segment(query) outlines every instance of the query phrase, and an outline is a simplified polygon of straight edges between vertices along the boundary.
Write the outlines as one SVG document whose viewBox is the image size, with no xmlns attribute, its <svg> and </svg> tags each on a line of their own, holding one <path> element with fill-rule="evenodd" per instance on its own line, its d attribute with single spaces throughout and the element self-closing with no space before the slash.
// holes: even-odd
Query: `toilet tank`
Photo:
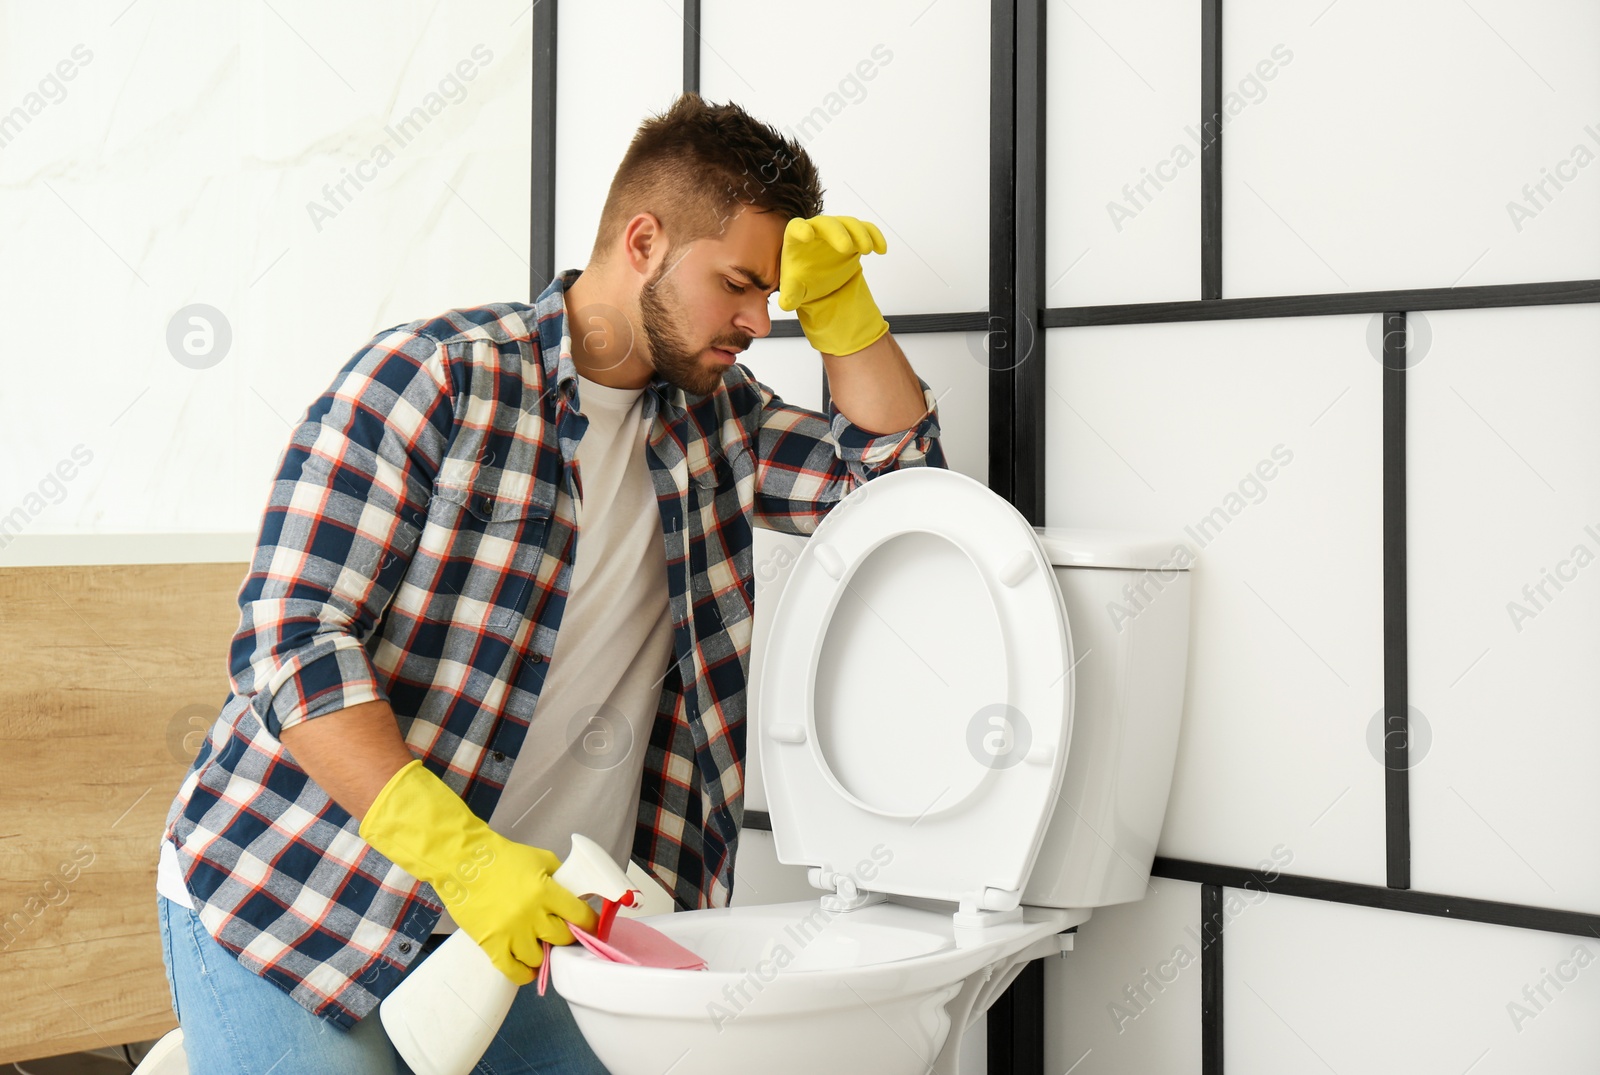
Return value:
<svg viewBox="0 0 1600 1075">
<path fill-rule="evenodd" d="M 1187 660 L 1192 553 L 1183 542 L 1165 536 L 1114 531 L 1035 527 L 1039 540 L 1051 562 L 1066 611 L 1076 666 L 1072 724 L 1066 772 L 1020 903 L 1040 907 L 1093 907 L 1139 900 L 1144 895 L 1168 800 L 1180 728 Z"/>
</svg>

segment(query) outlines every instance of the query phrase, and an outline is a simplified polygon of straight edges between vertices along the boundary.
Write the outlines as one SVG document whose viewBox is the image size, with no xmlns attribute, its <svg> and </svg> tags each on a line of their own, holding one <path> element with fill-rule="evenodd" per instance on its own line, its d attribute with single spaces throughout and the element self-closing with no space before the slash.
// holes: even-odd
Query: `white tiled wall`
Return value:
<svg viewBox="0 0 1600 1075">
<path fill-rule="evenodd" d="M 1137 4 L 1106 0 L 1046 6 L 1048 54 L 1045 163 L 1048 188 L 1046 203 L 1045 302 L 1051 307 L 1200 298 L 1200 129 L 1199 4 L 1174 0 Z"/>
<path fill-rule="evenodd" d="M 1196 1075 L 1200 1072 L 1200 886 L 1156 877 L 1147 896 L 1138 903 L 1099 909 L 1077 930 L 1072 951 L 1044 961 L 1047 1007 L 1046 1072 L 1092 1075 L 1157 1072 L 1163 1075 Z"/>
<path fill-rule="evenodd" d="M 1428 730 L 1412 752 L 1414 885 L 1422 889 L 1591 912 L 1600 909 L 1600 784 L 1592 776 L 1600 750 L 1600 666 L 1594 659 L 1600 635 L 1600 484 L 1600 436 L 1590 410 L 1600 396 L 1600 306 L 1430 312 L 1412 331 L 1432 341 L 1408 376 L 1408 412 L 1412 719 Z"/>
<path fill-rule="evenodd" d="M 1600 277 L 1600 244 L 1574 240 L 1600 229 L 1600 170 L 1591 166 L 1600 151 L 1600 70 L 1592 45 L 1600 31 L 1600 7 L 1582 0 L 1473 0 L 1415 0 L 1401 5 L 1372 0 L 1230 0 L 1224 10 L 1224 88 L 1248 101 L 1226 128 L 1224 179 L 1224 296 L 1277 295 L 1559 280 Z M 1270 81 L 1247 85 L 1252 63 L 1290 53 Z M 1558 178 L 1528 205 L 1523 189 L 1552 173 Z"/>
<path fill-rule="evenodd" d="M 1600 941 L 1272 895 L 1229 921 L 1226 934 L 1224 1034 L 1229 1075 L 1347 1072 L 1393 1075 L 1421 1071 L 1445 1071 L 1489 1075 L 1591 1071 L 1600 1040 L 1594 1013 L 1600 1009 Z"/>
<path fill-rule="evenodd" d="M 559 268 L 587 266 L 609 184 L 639 124 L 649 115 L 667 110 L 682 87 L 682 0 L 652 0 L 648 3 L 563 3 L 557 7 L 556 122 L 556 261 Z"/>
<path fill-rule="evenodd" d="M 1328 317 L 1050 330 L 1047 334 L 1048 524 L 1168 532 L 1193 554 L 1189 663 L 1182 738 L 1159 854 L 1246 867 L 1282 842 L 1295 852 L 1291 872 L 1382 884 L 1383 766 L 1366 744 L 1365 730 L 1382 703 L 1380 364 L 1366 351 L 1364 317 Z"/>
</svg>

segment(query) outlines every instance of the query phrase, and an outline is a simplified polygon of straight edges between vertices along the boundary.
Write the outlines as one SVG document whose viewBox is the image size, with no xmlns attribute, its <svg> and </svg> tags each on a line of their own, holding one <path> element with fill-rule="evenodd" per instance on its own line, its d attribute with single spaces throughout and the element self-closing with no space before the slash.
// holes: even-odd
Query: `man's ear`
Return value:
<svg viewBox="0 0 1600 1075">
<path fill-rule="evenodd" d="M 659 220 L 654 214 L 646 212 L 635 215 L 625 229 L 622 239 L 629 265 L 637 274 L 648 279 L 653 271 L 652 262 L 653 256 L 664 257 L 667 251 L 668 244 Z"/>
</svg>

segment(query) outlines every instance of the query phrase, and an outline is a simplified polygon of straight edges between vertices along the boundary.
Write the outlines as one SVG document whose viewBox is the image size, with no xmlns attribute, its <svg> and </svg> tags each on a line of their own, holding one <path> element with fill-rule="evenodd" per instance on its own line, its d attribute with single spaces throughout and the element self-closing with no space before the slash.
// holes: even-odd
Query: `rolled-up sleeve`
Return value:
<svg viewBox="0 0 1600 1075">
<path fill-rule="evenodd" d="M 279 461 L 249 572 L 238 595 L 242 616 L 229 653 L 230 684 L 237 695 L 249 698 L 255 715 L 274 738 L 299 723 L 364 702 L 387 699 L 365 647 L 406 570 L 420 535 L 434 481 L 453 430 L 453 393 L 441 343 L 431 337 L 396 328 L 377 335 L 343 366 L 328 389 L 307 410 Z"/>
<path fill-rule="evenodd" d="M 761 397 L 757 443 L 755 522 L 766 528 L 801 535 L 811 534 L 830 508 L 854 488 L 881 473 L 916 466 L 947 467 L 939 436 L 936 399 L 926 382 L 918 377 L 927 409 L 913 425 L 899 432 L 873 433 L 850 422 L 829 399 L 826 414 L 786 403 L 764 385 L 754 384 Z"/>
</svg>

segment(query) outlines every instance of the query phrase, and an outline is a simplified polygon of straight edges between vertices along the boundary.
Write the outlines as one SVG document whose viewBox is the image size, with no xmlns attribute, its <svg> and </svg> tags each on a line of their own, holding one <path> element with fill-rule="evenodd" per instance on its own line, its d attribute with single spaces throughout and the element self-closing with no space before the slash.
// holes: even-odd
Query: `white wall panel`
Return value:
<svg viewBox="0 0 1600 1075">
<path fill-rule="evenodd" d="M 1239 90 L 1254 63 L 1281 48 L 1293 56 L 1226 128 L 1223 183 L 1225 297 L 1558 280 L 1600 276 L 1600 244 L 1573 241 L 1600 231 L 1600 64 L 1594 63 L 1594 42 L 1600 38 L 1600 6 L 1581 0 L 1552 0 L 1532 5 L 1506 0 L 1420 0 L 1397 5 L 1379 0 L 1230 0 L 1224 9 L 1224 89 Z M 1544 182 L 1529 207 L 1523 188 Z"/>
<path fill-rule="evenodd" d="M 294 422 L 358 348 L 382 328 L 463 305 L 527 296 L 531 26 L 523 2 L 331 5 L 286 0 L 269 6 L 201 3 L 7 5 L 0 43 L 0 98 L 8 112 L 65 64 L 74 73 L 0 150 L 0 305 L 13 329 L 0 349 L 0 376 L 18 389 L 0 393 L 8 465 L 0 473 L 0 515 L 8 512 L 80 443 L 93 457 L 28 525 L 28 533 L 256 531 L 273 470 Z M 213 346 L 186 365 L 169 342 L 169 331 L 194 332 L 185 309 L 203 303 Z"/>
<path fill-rule="evenodd" d="M 557 45 L 556 202 L 555 250 L 556 270 L 587 267 L 611 180 L 640 124 L 652 115 L 666 111 L 681 92 L 683 77 L 681 0 L 606 0 L 600 3 L 564 3 L 558 7 Z"/>
<path fill-rule="evenodd" d="M 1383 883 L 1383 769 L 1364 737 L 1382 699 L 1380 364 L 1366 350 L 1366 318 L 1330 317 L 1050 330 L 1047 336 L 1047 522 L 1051 525 L 1154 530 L 1171 534 L 1195 556 L 1184 724 L 1160 854 L 1246 866 L 1283 843 L 1294 856 L 1286 871 L 1371 883 Z"/>
<path fill-rule="evenodd" d="M 1077 0 L 1047 7 L 1048 69 L 1046 84 L 1046 224 L 1045 301 L 1050 306 L 1200 299 L 1200 149 L 1205 133 L 1200 130 L 1200 4 L 1179 0 L 1129 5 L 1112 0 Z"/>
<path fill-rule="evenodd" d="M 1582 938 L 1278 896 L 1258 897 L 1225 927 L 1225 1037 L 1228 1075 L 1346 1075 L 1410 1075 L 1419 1071 L 1499 1075 L 1592 1071 L 1600 1036 L 1600 940 Z"/>
<path fill-rule="evenodd" d="M 805 867 L 785 865 L 777 861 L 773 837 L 770 832 L 747 828 L 740 832 L 732 906 L 761 905 L 819 898 L 822 893 L 807 882 Z"/>
<path fill-rule="evenodd" d="M 804 338 L 793 337 L 783 338 L 766 337 L 754 340 L 741 360 L 751 371 L 759 382 L 768 386 L 785 402 L 819 411 L 822 407 L 823 360 Z"/>
<path fill-rule="evenodd" d="M 1045 961 L 1046 1028 L 1045 1070 L 1058 1073 L 1072 1070 L 1074 1075 L 1131 1075 L 1148 1072 L 1177 1075 L 1200 1072 L 1200 885 L 1153 877 L 1151 888 L 1142 901 L 1096 909 L 1089 921 L 1079 926 L 1072 952 Z"/>
<path fill-rule="evenodd" d="M 865 4 L 850 0 L 817 0 L 798 10 L 774 0 L 708 0 L 703 4 L 702 94 L 712 101 L 732 101 L 800 143 L 818 166 L 825 191 L 825 212 L 861 217 L 878 225 L 889 245 L 886 254 L 865 257 L 867 278 L 880 307 L 888 314 L 986 310 L 988 303 L 989 5 L 902 0 Z"/>
<path fill-rule="evenodd" d="M 1593 419 L 1600 392 L 1600 307 L 1584 305 L 1432 313 L 1413 316 L 1412 337 L 1432 340 L 1408 375 L 1410 697 L 1424 731 L 1413 732 L 1412 787 L 1413 884 L 1420 889 L 1593 912 L 1600 911 L 1600 702 L 1600 526 L 1600 432 Z"/>
</svg>

